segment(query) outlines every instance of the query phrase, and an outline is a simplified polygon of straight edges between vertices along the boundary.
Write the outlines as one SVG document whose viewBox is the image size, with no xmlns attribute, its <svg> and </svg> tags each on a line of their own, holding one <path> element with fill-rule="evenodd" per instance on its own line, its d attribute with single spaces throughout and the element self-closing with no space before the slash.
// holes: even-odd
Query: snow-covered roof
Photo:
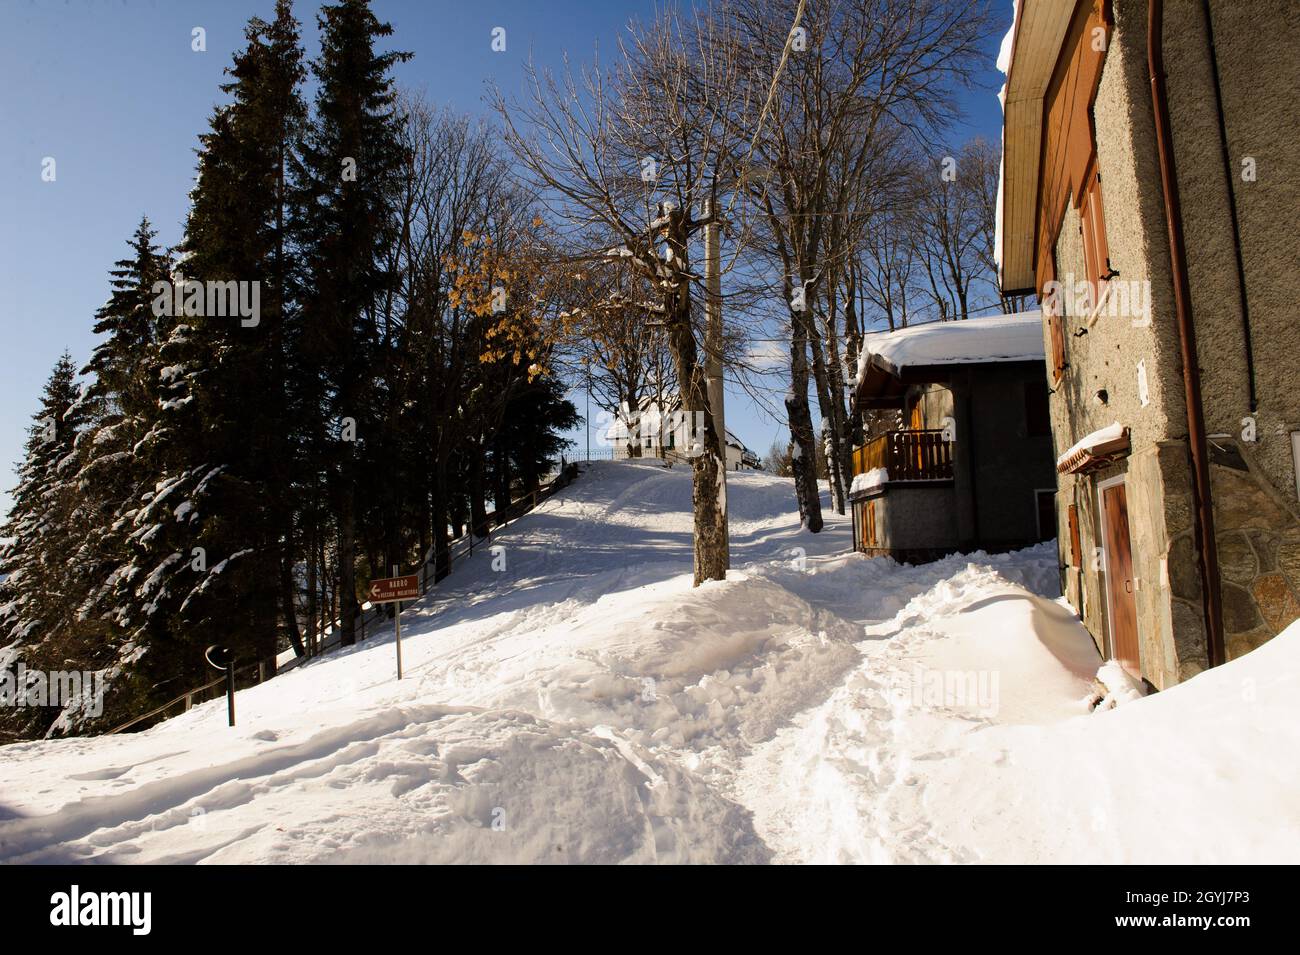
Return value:
<svg viewBox="0 0 1300 955">
<path fill-rule="evenodd" d="M 865 336 L 857 376 L 859 384 L 872 364 L 896 376 L 905 367 L 1039 360 L 1045 359 L 1041 311 L 1033 310 L 1014 314 L 955 321 L 929 323 Z"/>
</svg>

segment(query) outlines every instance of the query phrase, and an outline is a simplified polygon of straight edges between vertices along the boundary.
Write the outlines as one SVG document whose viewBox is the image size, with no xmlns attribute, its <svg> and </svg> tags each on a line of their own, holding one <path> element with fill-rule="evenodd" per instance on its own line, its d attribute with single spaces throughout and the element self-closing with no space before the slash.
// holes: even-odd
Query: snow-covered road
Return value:
<svg viewBox="0 0 1300 955">
<path fill-rule="evenodd" d="M 239 727 L 229 729 L 220 700 L 137 735 L 20 744 L 0 749 L 0 861 L 373 862 L 1151 861 L 1300 859 L 1296 632 L 1182 687 L 1107 713 L 1088 714 L 1084 701 L 1101 660 L 1069 611 L 1052 598 L 1057 573 L 1051 545 L 1009 556 L 952 558 L 914 569 L 850 554 L 848 521 L 832 516 L 822 535 L 800 531 L 788 481 L 755 472 L 729 475 L 734 569 L 727 581 L 691 588 L 690 474 L 645 463 L 602 463 L 457 568 L 435 593 L 403 614 L 404 681 L 396 681 L 391 634 L 325 658 L 239 694 Z M 1249 806 L 1250 819 L 1222 812 L 1235 803 Z"/>
</svg>

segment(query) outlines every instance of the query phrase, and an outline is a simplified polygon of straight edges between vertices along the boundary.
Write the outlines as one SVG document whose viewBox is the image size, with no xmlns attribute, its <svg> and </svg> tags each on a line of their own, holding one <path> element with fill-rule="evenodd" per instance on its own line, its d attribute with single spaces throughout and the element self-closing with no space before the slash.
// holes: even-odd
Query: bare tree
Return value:
<svg viewBox="0 0 1300 955">
<path fill-rule="evenodd" d="M 714 18 L 698 14 L 687 27 L 671 13 L 633 30 L 614 73 L 606 75 L 597 64 L 576 76 L 567 66 L 561 78 L 527 67 L 529 91 L 525 102 L 508 102 L 497 92 L 493 100 L 505 126 L 505 138 L 519 165 L 558 221 L 568 224 L 571 262 L 623 259 L 647 281 L 656 298 L 630 304 L 661 326 L 674 363 L 683 408 L 692 424 L 695 541 L 694 580 L 724 579 L 730 559 L 726 519 L 724 437 L 716 433 L 710 408 L 703 347 L 702 274 L 694 264 L 705 227 L 717 221 L 735 178 L 733 117 L 746 114 L 732 43 Z M 613 234 L 615 243 L 603 249 L 593 244 L 593 235 Z M 628 299 L 614 294 L 601 307 L 627 308 Z"/>
<path fill-rule="evenodd" d="M 954 116 L 953 85 L 968 82 L 988 26 L 986 10 L 974 0 L 840 0 L 737 0 L 728 8 L 738 31 L 747 82 L 762 91 L 783 62 L 788 64 L 769 95 L 770 123 L 748 119 L 743 125 L 756 127 L 756 166 L 760 174 L 749 179 L 748 197 L 762 211 L 767 229 L 763 247 L 779 266 L 790 339 L 790 389 L 785 403 L 795 447 L 796 494 L 804 526 L 816 532 L 823 526 L 813 463 L 817 449 L 808 397 L 811 376 L 830 448 L 832 488 L 837 506 L 843 509 L 848 465 L 848 417 L 837 350 L 825 347 L 829 335 L 838 336 L 835 307 L 826 297 L 851 266 L 862 224 L 873 209 L 872 172 L 903 132 L 924 143 Z M 803 15 L 793 32 L 789 25 L 797 10 Z M 824 329 L 815 321 L 820 298 Z"/>
</svg>

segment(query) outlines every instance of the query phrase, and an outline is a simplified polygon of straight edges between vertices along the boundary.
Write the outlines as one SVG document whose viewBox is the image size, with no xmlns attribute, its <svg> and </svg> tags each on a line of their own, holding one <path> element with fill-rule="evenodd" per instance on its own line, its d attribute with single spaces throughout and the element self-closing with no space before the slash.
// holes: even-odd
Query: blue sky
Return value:
<svg viewBox="0 0 1300 955">
<path fill-rule="evenodd" d="M 143 213 L 153 221 L 163 245 L 178 242 L 195 166 L 194 146 L 220 96 L 218 85 L 251 15 L 272 16 L 274 0 L 7 0 L 0 8 L 0 293 L 0 514 L 7 509 L 23 442 L 43 381 L 65 347 L 81 365 L 94 347 L 93 313 L 108 298 L 108 271 Z M 395 45 L 416 55 L 397 70 L 398 81 L 464 113 L 483 114 L 485 83 L 495 81 L 509 94 L 521 89 L 521 65 L 531 53 L 541 64 L 556 64 L 566 50 L 575 61 L 588 60 L 596 43 L 609 52 L 629 18 L 649 16 L 656 5 L 648 0 L 515 0 L 375 0 L 376 13 L 393 24 Z M 998 42 L 1010 19 L 1011 3 L 993 0 L 1000 27 L 988 42 L 986 89 L 961 96 L 968 123 L 953 133 L 954 143 L 979 133 L 996 140 L 1000 116 L 994 92 L 1001 78 L 994 68 Z M 727 411 L 728 427 L 760 455 L 785 431 L 784 424 L 731 385 Z M 309 56 L 315 56 L 315 3 L 299 1 L 296 6 Z M 507 51 L 491 51 L 491 30 L 506 28 Z M 46 183 L 40 175 L 45 157 L 55 158 L 57 179 Z M 194 27 L 206 30 L 206 53 L 190 49 Z M 773 377 L 762 384 L 779 400 L 785 382 Z M 583 395 L 573 396 L 582 412 Z"/>
</svg>

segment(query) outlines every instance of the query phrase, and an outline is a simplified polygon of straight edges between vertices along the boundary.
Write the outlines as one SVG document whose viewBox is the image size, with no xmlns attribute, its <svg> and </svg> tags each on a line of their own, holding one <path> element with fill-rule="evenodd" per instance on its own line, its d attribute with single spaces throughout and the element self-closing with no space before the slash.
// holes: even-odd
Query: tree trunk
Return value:
<svg viewBox="0 0 1300 955">
<path fill-rule="evenodd" d="M 507 519 L 511 501 L 510 487 L 511 483 L 509 453 L 505 440 L 498 435 L 494 441 L 495 483 L 494 494 L 494 503 L 496 514 L 496 522 L 500 523 Z"/>
<path fill-rule="evenodd" d="M 823 526 L 816 470 L 816 442 L 808 400 L 809 374 L 806 337 L 800 315 L 792 312 L 791 387 L 785 401 L 791 436 L 794 443 L 793 467 L 797 500 L 801 522 L 810 532 L 819 533 Z"/>
<path fill-rule="evenodd" d="M 350 646 L 356 643 L 356 618 L 358 611 L 355 572 L 355 497 L 351 483 L 346 481 L 339 500 L 339 546 L 337 574 L 340 606 L 340 629 L 342 646 Z"/>
<path fill-rule="evenodd" d="M 691 446 L 692 460 L 694 527 L 694 586 L 709 580 L 725 580 L 729 561 L 729 538 L 724 477 L 725 455 L 723 438 L 716 433 L 708 398 L 706 372 L 699 360 L 691 318 L 688 240 L 684 216 L 680 209 L 671 214 L 666 239 L 673 254 L 672 261 L 678 270 L 675 280 L 664 296 L 667 338 L 676 369 L 688 426 L 702 447 Z"/>
<path fill-rule="evenodd" d="M 313 518 L 306 534 L 307 559 L 306 580 L 306 648 L 309 655 L 314 655 L 317 650 L 318 619 L 317 582 L 316 526 Z"/>
<path fill-rule="evenodd" d="M 694 586 L 708 580 L 725 580 L 729 563 L 729 535 L 726 517 L 726 489 L 723 472 L 725 468 L 722 446 L 707 409 L 702 409 L 705 415 L 703 450 L 693 461 L 694 552 Z"/>
<path fill-rule="evenodd" d="M 489 529 L 486 507 L 486 490 L 484 480 L 484 460 L 486 451 L 480 444 L 470 447 L 471 461 L 470 488 L 469 489 L 472 533 L 480 540 L 488 535 Z"/>
<path fill-rule="evenodd" d="M 846 491 L 844 478 L 838 453 L 840 416 L 837 412 L 837 399 L 832 391 L 831 381 L 820 337 L 814 328 L 809 338 L 809 344 L 813 359 L 813 373 L 818 397 L 819 409 L 822 418 L 821 431 L 825 438 L 822 444 L 830 444 L 822 449 L 826 452 L 829 482 L 832 496 L 832 505 L 837 512 L 844 515 Z"/>
<path fill-rule="evenodd" d="M 449 537 L 449 519 L 445 477 L 441 472 L 433 475 L 431 502 L 434 557 L 434 582 L 439 581 L 446 577 L 450 570 Z"/>
<path fill-rule="evenodd" d="M 280 571 L 280 600 L 284 621 L 289 639 L 296 657 L 303 657 L 306 652 L 297 620 L 296 589 L 293 573 L 292 549 L 287 546 L 281 554 Z"/>
</svg>

